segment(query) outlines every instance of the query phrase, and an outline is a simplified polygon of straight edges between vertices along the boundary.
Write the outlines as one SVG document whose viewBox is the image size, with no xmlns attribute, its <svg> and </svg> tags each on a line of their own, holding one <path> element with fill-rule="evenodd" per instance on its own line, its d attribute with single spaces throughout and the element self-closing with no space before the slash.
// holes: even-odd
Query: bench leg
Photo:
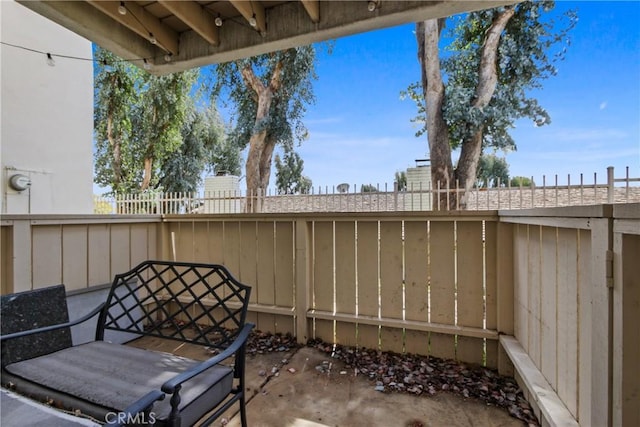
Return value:
<svg viewBox="0 0 640 427">
<path fill-rule="evenodd" d="M 240 405 L 241 425 L 243 427 L 247 427 L 247 419 L 246 412 L 245 397 L 244 390 L 240 399 Z"/>
</svg>

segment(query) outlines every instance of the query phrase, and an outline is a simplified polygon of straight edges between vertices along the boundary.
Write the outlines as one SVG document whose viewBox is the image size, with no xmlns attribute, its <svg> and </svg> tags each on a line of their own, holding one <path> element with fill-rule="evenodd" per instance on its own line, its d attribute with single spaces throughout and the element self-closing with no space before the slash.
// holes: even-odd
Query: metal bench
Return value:
<svg viewBox="0 0 640 427">
<path fill-rule="evenodd" d="M 28 318 L 38 314 L 28 310 L 34 303 L 33 292 L 3 296 L 3 334 L 0 338 L 3 353 L 2 384 L 16 392 L 49 401 L 72 411 L 79 411 L 109 425 L 143 424 L 163 426 L 190 426 L 197 422 L 207 426 L 238 401 L 242 425 L 246 426 L 244 373 L 246 341 L 254 325 L 246 322 L 250 288 L 239 282 L 221 265 L 155 261 L 146 261 L 127 272 L 115 276 L 106 302 L 76 321 L 68 322 L 65 299 L 58 296 L 65 289 L 61 286 L 47 290 L 46 299 L 54 312 L 64 310 L 64 316 L 57 315 L 53 326 L 34 325 Z M 204 361 L 198 361 L 165 353 L 109 342 L 109 334 L 123 334 L 132 339 L 142 336 L 154 336 L 218 349 L 218 354 Z M 71 345 L 69 328 L 98 316 L 95 341 L 75 346 Z M 21 332 L 6 331 L 5 322 Z M 5 317 L 12 314 L 19 319 L 13 323 Z"/>
</svg>

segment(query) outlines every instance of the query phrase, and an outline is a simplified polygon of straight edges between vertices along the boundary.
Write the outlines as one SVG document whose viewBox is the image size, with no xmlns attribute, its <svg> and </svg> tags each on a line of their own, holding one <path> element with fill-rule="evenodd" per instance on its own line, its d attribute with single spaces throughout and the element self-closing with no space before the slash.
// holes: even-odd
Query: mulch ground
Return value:
<svg viewBox="0 0 640 427">
<path fill-rule="evenodd" d="M 354 370 L 357 374 L 368 377 L 375 389 L 384 393 L 407 393 L 415 395 L 430 396 L 443 392 L 452 393 L 465 398 L 479 399 L 487 404 L 505 409 L 512 416 L 531 426 L 538 426 L 539 422 L 514 378 L 499 375 L 496 370 L 451 360 L 408 354 L 403 354 L 329 344 L 318 340 L 310 340 L 307 345 L 345 363 L 346 368 Z M 247 344 L 247 355 L 289 351 L 301 347 L 291 335 L 272 334 L 256 331 L 251 334 Z"/>
</svg>

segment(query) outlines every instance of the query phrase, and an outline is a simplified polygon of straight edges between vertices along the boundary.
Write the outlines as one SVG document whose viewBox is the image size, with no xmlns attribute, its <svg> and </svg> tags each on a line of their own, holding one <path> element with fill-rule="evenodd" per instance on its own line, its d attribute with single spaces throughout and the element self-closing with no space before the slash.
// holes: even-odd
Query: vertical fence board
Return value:
<svg viewBox="0 0 640 427">
<path fill-rule="evenodd" d="M 294 241 L 293 222 L 276 222 L 275 228 L 276 232 L 275 263 L 275 305 L 285 307 L 294 307 L 294 276 L 295 272 L 294 263 Z"/>
<path fill-rule="evenodd" d="M 258 304 L 275 305 L 275 247 L 274 222 L 261 222 L 257 223 L 257 279 L 255 283 Z"/>
<path fill-rule="evenodd" d="M 243 220 L 239 225 L 240 248 L 239 253 L 239 268 L 238 279 L 249 286 L 256 287 L 257 273 L 257 229 L 256 222 L 252 221 L 245 222 Z M 260 290 L 257 289 L 258 292 L 252 292 L 250 298 L 250 303 L 257 303 Z M 258 322 L 258 328 L 262 328 Z M 258 316 L 258 321 L 261 319 Z"/>
<path fill-rule="evenodd" d="M 428 300 L 428 281 L 427 222 L 407 222 L 405 224 L 405 249 L 404 253 L 405 261 L 405 293 L 406 309 L 405 316 L 407 320 L 428 321 L 428 313 L 429 309 Z"/>
<path fill-rule="evenodd" d="M 36 289 L 63 283 L 62 270 L 62 226 L 58 225 L 48 226 L 41 225 L 32 227 L 32 288 Z"/>
<path fill-rule="evenodd" d="M 578 352 L 578 315 L 577 292 L 577 267 L 576 262 L 578 254 L 576 230 L 559 228 L 558 233 L 557 266 L 557 282 L 558 307 L 563 309 L 557 310 L 557 393 L 573 416 L 577 418 Z"/>
<path fill-rule="evenodd" d="M 429 332 L 406 329 L 405 332 L 405 352 L 407 353 L 420 355 L 427 356 L 429 355 Z"/>
<path fill-rule="evenodd" d="M 402 353 L 405 351 L 404 342 L 404 329 L 387 327 L 382 326 L 380 329 L 380 349 L 383 351 L 389 351 L 397 353 Z"/>
<path fill-rule="evenodd" d="M 456 222 L 457 270 L 457 325 L 484 328 L 484 271 L 482 222 Z M 472 363 L 482 363 L 484 359 L 484 340 L 476 338 L 459 336 L 457 342 L 456 357 L 460 360 Z"/>
<path fill-rule="evenodd" d="M 613 250 L 614 256 L 613 324 L 613 355 L 612 426 L 640 426 L 640 408 L 638 404 L 638 397 L 640 393 L 640 363 L 640 344 L 638 338 L 638 326 L 640 322 L 640 288 L 639 284 L 640 276 L 640 263 L 638 263 L 638 254 L 640 254 L 640 231 L 635 234 L 621 232 L 614 232 Z M 631 227 L 635 226 L 636 230 L 640 230 L 640 214 L 637 218 L 629 220 Z M 616 219 L 614 227 L 624 224 L 623 220 Z"/>
<path fill-rule="evenodd" d="M 224 257 L 224 240 L 223 223 L 216 221 L 207 221 L 207 229 L 204 238 L 206 240 L 208 257 L 209 262 L 216 264 L 222 264 L 225 262 Z"/>
<path fill-rule="evenodd" d="M 87 229 L 86 225 L 64 225 L 62 229 L 62 283 L 64 283 L 66 291 L 84 289 L 87 287 Z"/>
<path fill-rule="evenodd" d="M 131 258 L 130 263 L 132 267 L 142 262 L 151 258 L 149 252 L 149 241 L 148 239 L 149 229 L 148 225 L 144 223 L 132 224 L 131 229 Z"/>
<path fill-rule="evenodd" d="M 529 351 L 528 338 L 528 318 L 527 314 L 529 310 L 528 301 L 528 257 L 529 259 L 528 249 L 529 229 L 528 225 L 517 224 L 514 233 L 514 259 L 515 263 L 514 268 L 514 330 L 515 336 L 521 344 L 525 350 Z"/>
<path fill-rule="evenodd" d="M 110 232 L 108 224 L 90 224 L 88 231 L 88 286 L 110 283 L 112 278 L 110 270 Z"/>
<path fill-rule="evenodd" d="M 499 361 L 498 362 L 499 356 L 499 341 L 497 340 L 486 339 L 486 350 L 485 367 L 492 369 L 497 369 Z"/>
<path fill-rule="evenodd" d="M 528 250 L 529 254 L 528 277 L 528 301 L 529 305 L 528 328 L 529 349 L 528 354 L 539 369 L 541 365 L 540 342 L 540 331 L 541 327 L 540 312 L 540 284 L 541 258 L 540 238 L 542 227 L 531 225 L 529 228 L 529 243 Z"/>
<path fill-rule="evenodd" d="M 130 270 L 130 224 L 113 224 L 111 227 L 110 245 L 111 251 L 111 274 L 112 278 L 116 274 Z"/>
<path fill-rule="evenodd" d="M 348 314 L 356 314 L 356 290 L 355 221 L 340 221 L 335 223 L 335 304 L 337 313 Z M 341 344 L 348 345 L 354 345 L 356 342 L 356 328 L 354 323 L 346 323 L 336 322 L 336 341 Z"/>
<path fill-rule="evenodd" d="M 594 282 L 599 286 L 606 287 L 606 282 L 600 282 L 594 278 L 591 264 L 595 261 L 592 257 L 591 246 L 591 236 L 589 230 L 578 230 L 577 284 L 578 306 L 578 345 L 577 349 L 578 359 L 578 409 L 578 419 L 593 423 L 596 417 L 592 416 L 593 395 L 605 390 L 593 390 L 593 377 L 601 374 L 593 369 L 593 353 L 594 349 L 592 344 L 594 321 L 592 304 L 599 302 L 593 299 L 592 287 Z M 607 318 L 595 320 L 602 322 L 607 322 Z M 597 352 L 606 350 L 598 348 Z M 604 407 L 597 410 L 606 411 Z M 603 360 L 608 356 L 602 355 Z"/>
<path fill-rule="evenodd" d="M 406 221 L 405 226 L 405 240 L 404 247 L 405 269 L 405 316 L 406 320 L 428 321 L 429 315 L 428 284 L 428 230 L 426 221 L 412 222 Z M 405 333 L 405 352 L 423 355 L 429 355 L 429 332 L 415 331 L 407 329 Z"/>
<path fill-rule="evenodd" d="M 403 257 L 402 224 L 400 221 L 388 222 L 380 222 L 380 272 L 381 314 L 383 318 L 403 319 L 403 287 Z"/>
<path fill-rule="evenodd" d="M 356 323 L 335 321 L 335 339 L 336 343 L 347 346 L 350 346 L 354 347 L 358 345 L 357 337 L 358 327 Z"/>
<path fill-rule="evenodd" d="M 13 226 L 0 226 L 0 295 L 6 295 L 14 292 L 13 282 L 14 258 L 15 257 L 13 249 Z"/>
<path fill-rule="evenodd" d="M 314 222 L 313 243 L 314 260 L 313 271 L 314 278 L 313 301 L 313 308 L 322 311 L 333 311 L 334 307 L 334 259 L 333 222 L 328 221 Z M 332 343 L 334 338 L 334 334 L 333 321 L 316 320 L 314 327 L 315 337 L 323 340 Z"/>
<path fill-rule="evenodd" d="M 275 333 L 286 335 L 287 334 L 294 335 L 294 320 L 292 316 L 278 315 L 274 315 L 275 327 Z"/>
<path fill-rule="evenodd" d="M 497 223 L 492 221 L 485 221 L 485 238 L 484 242 L 485 262 L 485 307 L 486 329 L 497 329 L 498 325 L 497 317 L 498 305 L 497 301 L 498 293 L 498 257 L 507 256 L 503 253 L 498 254 L 498 237 L 497 233 L 498 227 Z M 513 300 L 507 303 L 513 304 Z M 512 283 L 507 284 L 512 286 Z"/>
<path fill-rule="evenodd" d="M 222 253 L 223 257 L 223 263 L 234 277 L 239 278 L 240 270 L 240 254 L 241 250 L 240 241 L 240 223 L 236 221 L 225 221 L 223 224 L 223 249 Z"/>
<path fill-rule="evenodd" d="M 557 354 L 556 342 L 557 338 L 556 332 L 558 328 L 557 321 L 557 291 L 556 274 L 557 266 L 556 262 L 557 258 L 557 229 L 550 227 L 543 227 L 542 238 L 542 264 L 543 266 L 541 280 L 541 359 L 540 370 L 554 389 L 557 389 L 557 368 L 556 364 Z"/>
<path fill-rule="evenodd" d="M 193 229 L 193 260 L 197 262 L 206 263 L 212 263 L 209 252 L 208 235 L 208 222 L 198 222 L 194 221 L 192 231 Z"/>
<path fill-rule="evenodd" d="M 455 325 L 455 267 L 454 260 L 455 254 L 454 225 L 452 221 L 441 222 L 433 220 L 430 224 L 429 246 L 431 279 L 430 286 L 430 322 L 451 325 Z M 455 336 L 437 333 L 430 333 L 430 355 L 443 358 L 455 358 Z"/>
<path fill-rule="evenodd" d="M 484 365 L 485 361 L 485 340 L 482 338 L 470 337 L 458 335 L 457 337 L 456 354 L 455 359 L 463 362 L 481 365 Z"/>
<path fill-rule="evenodd" d="M 380 308 L 382 318 L 403 319 L 404 299 L 403 256 L 403 246 L 402 221 L 387 222 L 383 220 L 380 224 Z M 398 328 L 390 328 L 382 327 L 380 333 L 381 344 L 383 349 L 400 353 L 404 350 L 403 330 Z"/>
<path fill-rule="evenodd" d="M 194 222 L 179 222 L 175 224 L 177 228 L 171 232 L 175 234 L 170 234 L 170 246 L 175 244 L 175 248 L 172 248 L 171 253 L 172 260 L 175 252 L 175 260 L 178 261 L 191 262 L 194 258 L 194 252 L 196 244 L 195 238 L 196 236 L 194 232 Z"/>
<path fill-rule="evenodd" d="M 378 252 L 378 221 L 357 221 L 357 260 L 358 314 L 367 316 L 378 317 L 379 313 L 379 297 L 378 293 L 379 277 Z M 378 348 L 379 344 L 379 332 L 377 326 L 363 325 L 358 325 L 358 345 L 369 348 Z"/>
</svg>

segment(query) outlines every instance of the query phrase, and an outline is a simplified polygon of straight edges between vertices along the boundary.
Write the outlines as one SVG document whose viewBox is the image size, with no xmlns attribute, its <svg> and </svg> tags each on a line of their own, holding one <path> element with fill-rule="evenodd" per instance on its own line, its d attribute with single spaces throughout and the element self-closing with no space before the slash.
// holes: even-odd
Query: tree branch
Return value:
<svg viewBox="0 0 640 427">
<path fill-rule="evenodd" d="M 251 65 L 247 64 L 240 70 L 243 78 L 245 82 L 256 94 L 260 95 L 266 88 L 260 80 L 255 74 Z"/>
<path fill-rule="evenodd" d="M 283 65 L 283 61 L 280 59 L 277 63 L 272 75 L 269 86 L 273 93 L 277 92 L 279 89 L 281 85 L 281 77 Z"/>
<path fill-rule="evenodd" d="M 473 107 L 481 108 L 487 105 L 493 96 L 497 82 L 497 62 L 498 46 L 501 35 L 509 21 L 515 13 L 515 6 L 509 6 L 495 18 L 492 24 L 487 31 L 485 40 L 482 48 L 479 69 L 478 85 L 476 88 L 475 98 L 472 104 Z"/>
</svg>

